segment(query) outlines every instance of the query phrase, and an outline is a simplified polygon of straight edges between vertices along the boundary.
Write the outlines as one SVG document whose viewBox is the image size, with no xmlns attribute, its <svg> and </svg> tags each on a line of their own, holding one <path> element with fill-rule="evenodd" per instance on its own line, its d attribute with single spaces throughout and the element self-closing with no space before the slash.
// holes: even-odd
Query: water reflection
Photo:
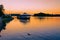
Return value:
<svg viewBox="0 0 60 40">
<path fill-rule="evenodd" d="M 0 24 L 0 34 L 1 32 L 1 31 L 6 29 L 6 23 L 2 22 L 2 24 Z M 0 36 L 1 38 L 1 34 Z"/>
<path fill-rule="evenodd" d="M 44 20 L 46 17 L 42 16 L 35 16 L 36 19 Z"/>
<path fill-rule="evenodd" d="M 0 28 L 0 33 L 1 31 L 6 29 L 5 26 L 6 28 L 6 23 L 2 22 L 2 24 L 0 24 L 1 25 Z"/>
<path fill-rule="evenodd" d="M 38 17 L 32 17 L 29 19 L 22 19 L 24 20 L 20 19 L 17 19 L 17 18 L 12 21 L 6 25 L 6 31 L 3 31 L 2 34 L 3 37 L 0 38 L 0 40 L 3 40 L 1 39 L 6 40 L 60 40 L 60 18 L 52 17 L 47 18 L 49 17 L 45 17 L 45 18 L 40 20 Z M 24 23 L 27 25 L 25 25 L 21 24 Z M 28 20 L 30 21 L 27 21 Z M 41 20 L 42 20 L 42 21 L 41 22 Z M 30 23 L 28 23 L 28 22 L 29 22 Z M 7 35 L 7 36 L 6 37 L 6 35 Z M 26 24 L 26 23 L 27 23 L 27 24 Z"/>
<path fill-rule="evenodd" d="M 31 20 L 29 19 L 20 19 L 20 23 L 21 22 L 25 24 L 29 22 Z"/>
<path fill-rule="evenodd" d="M 10 18 L 4 18 L 0 17 L 0 33 L 4 30 L 6 29 L 6 24 L 7 24 L 14 19 Z M 1 38 L 1 34 L 0 36 Z"/>
<path fill-rule="evenodd" d="M 2 21 L 2 18 L 0 16 L 0 34 L 1 32 L 1 31 L 6 29 L 5 26 L 6 28 L 6 23 Z M 0 36 L 1 38 L 1 34 Z"/>
</svg>

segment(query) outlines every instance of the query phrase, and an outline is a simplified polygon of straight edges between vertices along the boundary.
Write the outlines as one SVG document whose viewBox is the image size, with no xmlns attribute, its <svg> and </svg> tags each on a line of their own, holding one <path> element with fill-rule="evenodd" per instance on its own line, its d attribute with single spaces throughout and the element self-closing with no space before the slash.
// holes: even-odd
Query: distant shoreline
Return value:
<svg viewBox="0 0 60 40">
<path fill-rule="evenodd" d="M 44 13 L 40 12 L 42 13 L 38 13 L 31 15 L 27 13 L 26 12 L 26 16 L 29 15 L 27 16 L 32 16 L 43 17 L 60 17 L 60 14 L 48 14 Z M 16 16 L 21 16 L 21 14 L 6 14 L 4 15 Z M 22 15 L 23 17 L 24 12 Z"/>
<path fill-rule="evenodd" d="M 60 14 L 52 14 L 40 13 L 36 13 L 38 14 L 34 14 L 33 16 L 37 16 L 46 17 L 60 17 Z"/>
</svg>

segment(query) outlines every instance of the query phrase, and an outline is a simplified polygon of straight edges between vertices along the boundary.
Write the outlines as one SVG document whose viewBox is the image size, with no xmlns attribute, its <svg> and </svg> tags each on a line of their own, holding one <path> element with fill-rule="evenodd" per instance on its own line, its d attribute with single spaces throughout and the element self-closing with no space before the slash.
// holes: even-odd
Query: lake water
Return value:
<svg viewBox="0 0 60 40">
<path fill-rule="evenodd" d="M 30 17 L 32 18 L 25 20 L 21 20 L 20 18 L 20 20 L 16 18 L 13 19 L 13 20 L 6 24 L 6 25 L 3 29 L 1 26 L 0 31 L 0 40 L 60 40 L 60 17 L 41 17 L 43 18 L 35 17 Z M 2 28 L 2 29 L 1 30 L 1 28 Z M 4 29 L 6 30 L 3 30 Z"/>
</svg>

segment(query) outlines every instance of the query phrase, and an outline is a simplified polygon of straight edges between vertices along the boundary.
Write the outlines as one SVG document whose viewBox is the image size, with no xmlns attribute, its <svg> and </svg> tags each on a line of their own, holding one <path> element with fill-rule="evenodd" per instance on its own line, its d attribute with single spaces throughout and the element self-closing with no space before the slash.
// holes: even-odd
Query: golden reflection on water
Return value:
<svg viewBox="0 0 60 40">
<path fill-rule="evenodd" d="M 22 21 L 21 23 L 20 20 L 16 18 L 13 19 L 15 20 L 13 20 L 9 23 L 6 25 L 6 30 L 2 31 L 2 33 L 1 34 L 6 36 L 7 34 L 7 36 L 10 35 L 10 36 L 15 35 L 19 35 L 17 34 L 21 35 L 27 33 L 34 33 L 32 34 L 36 33 L 45 32 L 55 31 L 53 30 L 58 31 L 60 30 L 60 18 L 58 18 L 52 17 L 54 18 L 48 17 L 50 18 L 47 17 L 43 19 L 39 19 L 36 17 L 31 17 L 29 23 L 28 21 L 25 25 Z"/>
</svg>

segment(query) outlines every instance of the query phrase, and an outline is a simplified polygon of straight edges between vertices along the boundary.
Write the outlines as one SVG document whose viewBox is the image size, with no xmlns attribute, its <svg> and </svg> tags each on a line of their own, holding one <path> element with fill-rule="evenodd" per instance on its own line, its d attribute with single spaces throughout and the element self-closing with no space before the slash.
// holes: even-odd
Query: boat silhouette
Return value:
<svg viewBox="0 0 60 40">
<path fill-rule="evenodd" d="M 30 15 L 26 13 L 23 14 L 17 17 L 19 19 L 30 19 Z"/>
</svg>

